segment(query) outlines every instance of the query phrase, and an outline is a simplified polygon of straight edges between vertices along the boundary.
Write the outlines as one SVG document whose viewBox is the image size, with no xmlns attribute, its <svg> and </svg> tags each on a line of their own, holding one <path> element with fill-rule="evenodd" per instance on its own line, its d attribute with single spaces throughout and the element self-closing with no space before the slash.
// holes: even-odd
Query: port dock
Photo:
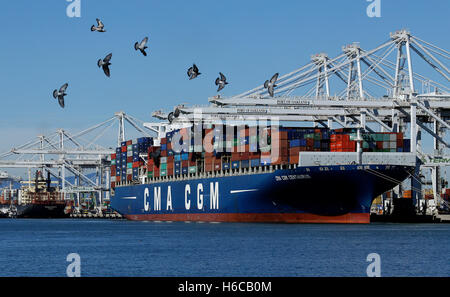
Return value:
<svg viewBox="0 0 450 297">
<path fill-rule="evenodd" d="M 74 133 L 61 129 L 50 135 L 39 135 L 36 139 L 14 147 L 10 150 L 0 154 L 0 170 L 21 168 L 28 171 L 28 177 L 22 187 L 28 187 L 30 193 L 39 192 L 37 182 L 33 183 L 36 170 L 49 175 L 47 189 L 54 187 L 66 205 L 66 215 L 75 218 L 121 218 L 120 214 L 112 213 L 109 207 L 111 192 L 118 185 L 142 181 L 151 178 L 146 171 L 137 171 L 131 162 L 125 161 L 125 179 L 118 179 L 116 164 L 117 151 L 111 147 L 122 147 L 126 141 L 125 128 L 126 123 L 144 137 L 164 138 L 167 132 L 174 127 L 185 127 L 195 122 L 200 114 L 204 123 L 213 123 L 219 121 L 245 121 L 256 119 L 280 123 L 295 122 L 314 128 L 341 129 L 352 129 L 352 135 L 334 148 L 336 165 L 362 164 L 372 153 L 399 154 L 408 153 L 413 156 L 414 170 L 405 181 L 391 180 L 393 188 L 374 199 L 371 210 L 372 221 L 437 222 L 449 222 L 450 212 L 450 191 L 444 169 L 450 166 L 449 141 L 446 133 L 450 127 L 450 95 L 448 62 L 450 58 L 449 52 L 404 30 L 390 33 L 389 40 L 371 49 L 363 49 L 358 42 L 344 45 L 335 57 L 320 53 L 312 55 L 305 65 L 289 73 L 279 76 L 273 95 L 262 85 L 237 95 L 226 98 L 219 95 L 209 98 L 207 106 L 196 106 L 176 105 L 170 112 L 156 111 L 151 114 L 160 122 L 144 123 L 120 110 L 110 118 L 80 132 Z M 1 172 L 0 177 L 2 191 L 0 205 L 12 207 L 33 203 L 12 188 L 20 179 Z M 111 145 L 106 147 L 99 144 L 99 139 L 116 123 L 118 127 L 117 139 L 109 139 Z M 315 158 L 308 149 L 296 151 L 297 166 L 308 156 L 312 166 L 322 161 Z M 427 73 L 416 73 L 418 61 L 427 67 Z M 396 135 L 391 139 L 374 139 L 378 134 Z M 340 152 L 353 153 L 352 157 L 336 158 Z M 432 140 L 431 148 L 424 145 L 425 134 Z M 144 164 L 148 155 L 137 154 L 137 158 Z M 179 178 L 188 178 L 191 172 L 181 172 Z M 317 151 L 313 140 L 312 151 L 320 152 L 320 146 Z M 212 166 L 204 171 L 216 172 Z"/>
</svg>

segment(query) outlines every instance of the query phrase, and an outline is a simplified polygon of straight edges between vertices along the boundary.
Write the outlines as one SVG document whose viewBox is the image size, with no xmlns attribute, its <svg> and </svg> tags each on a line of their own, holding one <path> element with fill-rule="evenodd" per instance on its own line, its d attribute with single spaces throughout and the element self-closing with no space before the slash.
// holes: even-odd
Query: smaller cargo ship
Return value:
<svg viewBox="0 0 450 297">
<path fill-rule="evenodd" d="M 49 172 L 47 178 L 44 178 L 41 171 L 36 171 L 35 180 L 22 183 L 22 187 L 19 189 L 4 189 L 0 196 L 0 205 L 4 208 L 8 208 L 8 213 L 9 217 L 26 218 L 62 218 L 70 216 L 66 208 L 66 202 L 63 193 L 59 191 L 58 187 L 52 186 Z"/>
</svg>

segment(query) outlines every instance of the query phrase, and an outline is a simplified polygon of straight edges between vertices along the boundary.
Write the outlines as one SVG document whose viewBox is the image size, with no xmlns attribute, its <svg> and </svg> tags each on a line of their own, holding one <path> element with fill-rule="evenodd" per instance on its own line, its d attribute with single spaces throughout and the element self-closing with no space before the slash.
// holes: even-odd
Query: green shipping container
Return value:
<svg viewBox="0 0 450 297">
<path fill-rule="evenodd" d="M 189 173 L 196 173 L 197 171 L 197 167 L 195 166 L 190 166 L 189 169 Z"/>
<path fill-rule="evenodd" d="M 111 160 L 111 165 L 116 165 L 116 160 L 114 159 L 115 160 Z"/>
<path fill-rule="evenodd" d="M 147 175 L 148 178 L 153 178 L 153 172 L 148 172 Z"/>
<path fill-rule="evenodd" d="M 165 170 L 161 170 L 160 172 L 160 176 L 166 176 L 167 175 L 167 171 Z"/>
<path fill-rule="evenodd" d="M 127 163 L 127 169 L 134 168 L 132 167 L 133 163 Z"/>
<path fill-rule="evenodd" d="M 160 170 L 166 170 L 167 168 L 167 163 L 161 163 L 160 166 Z"/>
<path fill-rule="evenodd" d="M 127 147 L 127 151 L 132 151 L 132 145 L 128 145 Z"/>
</svg>

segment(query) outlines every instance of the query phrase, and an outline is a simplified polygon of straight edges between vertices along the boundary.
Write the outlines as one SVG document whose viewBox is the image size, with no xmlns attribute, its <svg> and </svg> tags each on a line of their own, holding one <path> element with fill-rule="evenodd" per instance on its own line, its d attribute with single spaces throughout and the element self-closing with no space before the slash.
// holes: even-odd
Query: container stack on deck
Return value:
<svg viewBox="0 0 450 297">
<path fill-rule="evenodd" d="M 331 152 L 355 152 L 357 145 L 357 129 L 340 129 L 332 130 L 324 128 L 281 127 L 273 132 L 270 128 L 260 129 L 253 127 L 240 128 L 234 127 L 233 137 L 227 138 L 226 129 L 231 128 L 215 128 L 211 125 L 202 130 L 201 144 L 195 143 L 195 138 L 190 136 L 191 128 L 185 128 L 166 133 L 166 137 L 156 140 L 148 137 L 140 138 L 135 141 L 130 140 L 122 143 L 120 147 L 116 149 L 116 154 L 111 154 L 111 187 L 115 187 L 118 181 L 124 182 L 137 181 L 141 175 L 149 178 L 195 174 L 197 173 L 275 165 L 299 164 L 299 154 L 304 151 Z M 362 149 L 366 152 L 409 152 L 409 140 L 403 138 L 403 133 L 362 133 Z M 178 152 L 175 137 L 176 133 L 181 136 L 180 144 L 190 138 L 190 142 Z M 141 157 L 146 156 L 146 162 Z"/>
<path fill-rule="evenodd" d="M 362 148 L 363 152 L 410 152 L 410 143 L 409 139 L 403 139 L 403 133 L 385 132 L 376 132 L 372 133 L 361 133 L 362 140 Z M 331 135 L 331 142 L 330 151 L 339 152 L 352 152 L 356 151 L 356 147 L 357 133 L 356 129 L 338 129 L 333 131 L 333 135 Z"/>
<path fill-rule="evenodd" d="M 138 171 L 144 166 L 144 160 L 140 156 L 140 154 L 147 154 L 148 150 L 153 144 L 153 139 L 150 137 L 143 137 L 136 140 L 129 140 L 121 143 L 120 147 L 116 148 L 116 153 L 111 155 L 111 187 L 114 188 L 117 182 L 123 182 L 127 181 L 138 180 L 140 172 Z"/>
</svg>

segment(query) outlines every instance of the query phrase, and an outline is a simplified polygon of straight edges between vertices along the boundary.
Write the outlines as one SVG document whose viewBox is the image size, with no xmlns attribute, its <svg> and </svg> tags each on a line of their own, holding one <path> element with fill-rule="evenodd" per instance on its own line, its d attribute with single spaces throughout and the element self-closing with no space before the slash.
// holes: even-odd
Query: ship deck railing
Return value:
<svg viewBox="0 0 450 297">
<path fill-rule="evenodd" d="M 296 164 L 287 164 L 285 165 L 275 165 L 252 167 L 231 169 L 210 171 L 206 172 L 192 173 L 176 175 L 164 176 L 150 178 L 146 177 L 141 177 L 142 182 L 137 180 L 127 181 L 121 181 L 116 184 L 117 187 L 144 184 L 149 184 L 163 182 L 177 181 L 190 180 L 194 180 L 204 178 L 210 178 L 221 177 L 234 176 L 256 174 L 272 173 L 277 170 L 286 169 L 294 169 L 299 166 Z"/>
</svg>

